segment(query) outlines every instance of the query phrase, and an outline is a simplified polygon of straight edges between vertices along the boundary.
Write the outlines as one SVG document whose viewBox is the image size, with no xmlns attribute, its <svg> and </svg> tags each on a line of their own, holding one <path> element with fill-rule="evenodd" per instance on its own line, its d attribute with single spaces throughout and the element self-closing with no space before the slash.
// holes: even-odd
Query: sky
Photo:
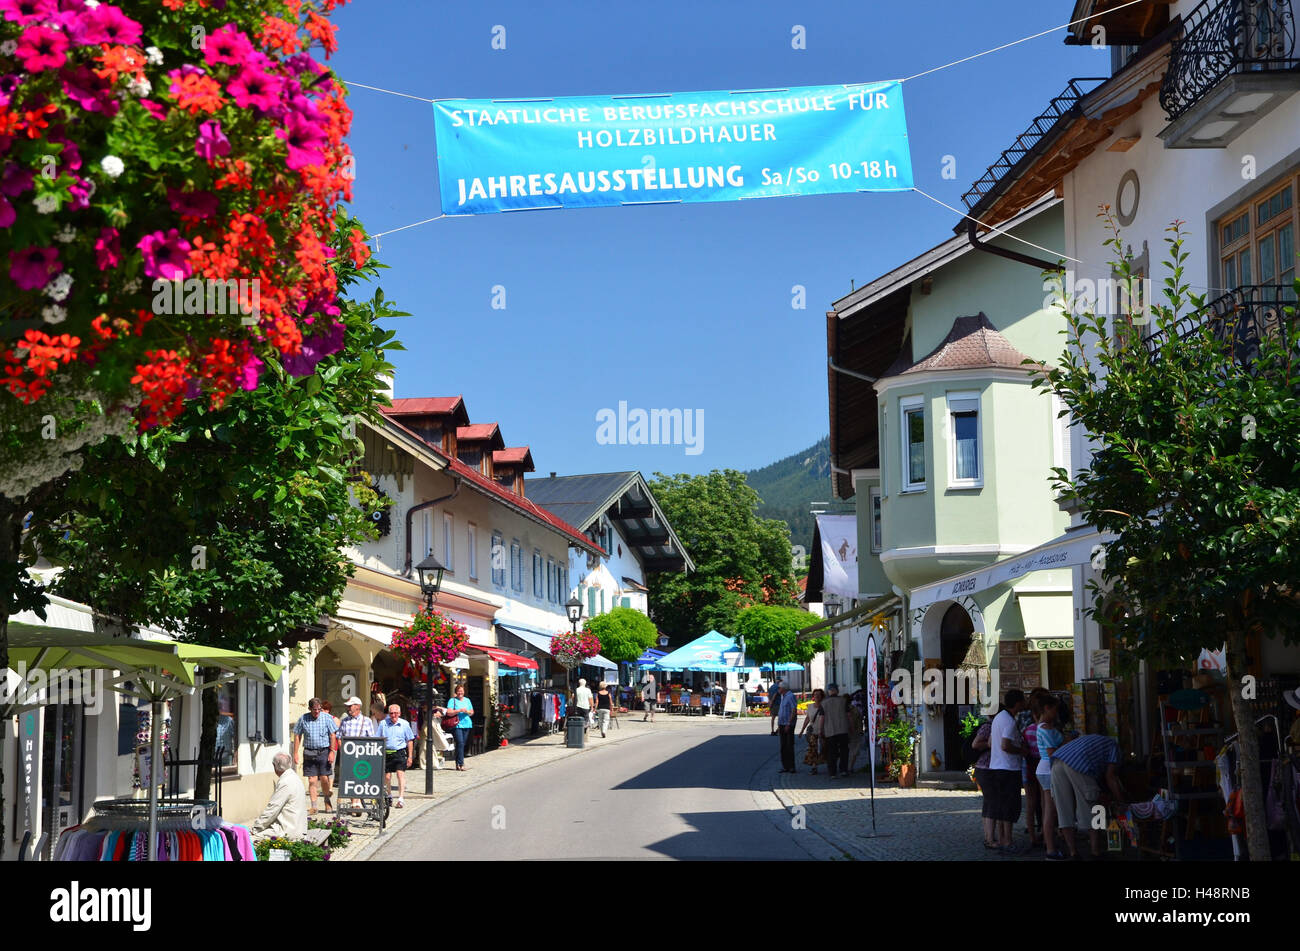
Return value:
<svg viewBox="0 0 1300 951">
<path fill-rule="evenodd" d="M 834 300 L 952 236 L 959 216 L 916 193 L 875 193 L 633 207 L 592 208 L 446 218 L 379 238 L 384 295 L 412 315 L 390 322 L 407 350 L 392 355 L 396 397 L 462 394 L 472 422 L 498 421 L 507 446 L 529 445 L 539 476 L 638 469 L 648 474 L 758 468 L 806 448 L 828 431 L 825 314 Z M 344 80 L 425 98 L 515 98 L 770 88 L 879 81 L 909 76 L 1068 22 L 1071 0 L 940 0 L 908 4 L 701 0 L 647 4 L 552 2 L 442 4 L 424 0 L 356 0 L 335 14 L 340 49 L 329 63 Z M 959 198 L 1071 78 L 1109 75 L 1107 51 L 1065 46 L 1061 31 L 903 84 L 915 186 L 953 207 L 964 207 Z M 353 86 L 354 212 L 370 233 L 390 231 L 440 214 L 433 107 L 428 103 Z M 610 445 L 598 439 L 598 416 L 619 406 L 692 411 L 696 426 L 694 445 Z M 803 26 L 804 49 L 793 48 L 794 27 Z M 805 288 L 805 308 L 794 308 L 796 285 Z"/>
</svg>

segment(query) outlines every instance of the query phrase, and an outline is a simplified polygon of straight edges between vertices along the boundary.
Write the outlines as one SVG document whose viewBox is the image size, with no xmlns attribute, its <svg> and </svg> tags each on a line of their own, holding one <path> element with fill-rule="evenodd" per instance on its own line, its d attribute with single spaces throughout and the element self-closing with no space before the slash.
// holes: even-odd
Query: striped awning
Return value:
<svg viewBox="0 0 1300 951">
<path fill-rule="evenodd" d="M 537 662 L 498 647 L 468 643 L 467 648 L 485 654 L 500 665 L 510 668 L 525 670 L 538 670 Z"/>
</svg>

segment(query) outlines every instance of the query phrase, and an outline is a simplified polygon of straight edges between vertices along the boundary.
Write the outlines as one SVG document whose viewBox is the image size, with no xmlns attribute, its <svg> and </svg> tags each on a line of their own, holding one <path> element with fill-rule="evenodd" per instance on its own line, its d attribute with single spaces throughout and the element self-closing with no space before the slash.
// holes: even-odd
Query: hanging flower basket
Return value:
<svg viewBox="0 0 1300 951">
<path fill-rule="evenodd" d="M 580 633 L 562 632 L 553 636 L 550 647 L 550 653 L 563 665 L 567 668 L 578 666 L 585 660 L 599 653 L 601 645 L 597 636 L 586 629 Z"/>
<path fill-rule="evenodd" d="M 437 665 L 450 663 L 463 652 L 468 640 L 465 627 L 436 610 L 422 609 L 413 616 L 406 626 L 393 632 L 390 647 L 404 659 L 419 679 L 423 679 L 426 665 L 430 663 Z"/>
</svg>

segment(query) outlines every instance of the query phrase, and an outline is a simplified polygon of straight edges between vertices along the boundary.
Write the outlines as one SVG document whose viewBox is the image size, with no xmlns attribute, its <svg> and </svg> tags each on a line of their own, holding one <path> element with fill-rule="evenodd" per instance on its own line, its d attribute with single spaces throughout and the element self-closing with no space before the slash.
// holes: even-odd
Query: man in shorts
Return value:
<svg viewBox="0 0 1300 951">
<path fill-rule="evenodd" d="M 415 734 L 409 723 L 400 716 L 400 706 L 393 704 L 388 707 L 388 717 L 377 726 L 376 735 L 384 738 L 386 754 L 385 765 L 385 793 L 391 800 L 391 777 L 395 772 L 398 782 L 399 794 L 395 804 L 396 808 L 404 808 L 405 770 L 411 766 Z"/>
<path fill-rule="evenodd" d="M 309 816 L 317 814 L 317 791 L 319 783 L 324 799 L 326 813 L 332 811 L 331 794 L 331 778 L 333 773 L 334 745 L 337 727 L 332 716 L 322 711 L 322 701 L 314 696 L 309 702 L 309 712 L 301 716 L 295 725 L 293 763 L 298 764 L 300 752 L 303 756 L 303 772 L 308 781 L 310 800 Z"/>
<path fill-rule="evenodd" d="M 1101 857 L 1103 846 L 1101 832 L 1092 821 L 1094 809 L 1100 799 L 1100 783 L 1103 778 L 1115 799 L 1114 809 L 1121 812 L 1126 797 L 1117 777 L 1117 765 L 1121 756 L 1116 738 L 1086 733 L 1062 744 L 1052 756 L 1051 788 L 1062 836 L 1071 859 L 1077 859 L 1076 831 L 1089 833 L 1093 858 Z"/>
</svg>

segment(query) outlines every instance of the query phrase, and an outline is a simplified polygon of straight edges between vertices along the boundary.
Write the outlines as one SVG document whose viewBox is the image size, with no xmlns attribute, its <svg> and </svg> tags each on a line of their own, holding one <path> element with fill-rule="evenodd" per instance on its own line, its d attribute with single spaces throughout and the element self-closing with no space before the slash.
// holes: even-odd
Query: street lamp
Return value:
<svg viewBox="0 0 1300 951">
<path fill-rule="evenodd" d="M 431 796 L 433 792 L 433 742 L 432 719 L 433 663 L 430 657 L 426 662 L 425 668 L 427 690 L 424 697 L 423 714 L 426 732 L 425 755 L 425 794 Z M 445 567 L 432 554 L 415 566 L 419 579 L 419 586 L 426 599 L 426 611 L 431 612 L 442 583 Z"/>
<path fill-rule="evenodd" d="M 569 668 L 567 677 L 570 689 L 569 704 L 570 713 L 566 721 L 566 745 L 571 745 L 573 741 L 569 738 L 572 732 L 569 727 L 572 722 L 575 707 L 576 693 L 575 670 L 578 659 L 575 655 L 574 659 L 574 666 Z M 575 595 L 568 600 L 565 605 L 568 618 L 571 624 L 573 633 L 576 637 L 578 625 L 581 620 L 583 607 L 582 603 Z"/>
</svg>

